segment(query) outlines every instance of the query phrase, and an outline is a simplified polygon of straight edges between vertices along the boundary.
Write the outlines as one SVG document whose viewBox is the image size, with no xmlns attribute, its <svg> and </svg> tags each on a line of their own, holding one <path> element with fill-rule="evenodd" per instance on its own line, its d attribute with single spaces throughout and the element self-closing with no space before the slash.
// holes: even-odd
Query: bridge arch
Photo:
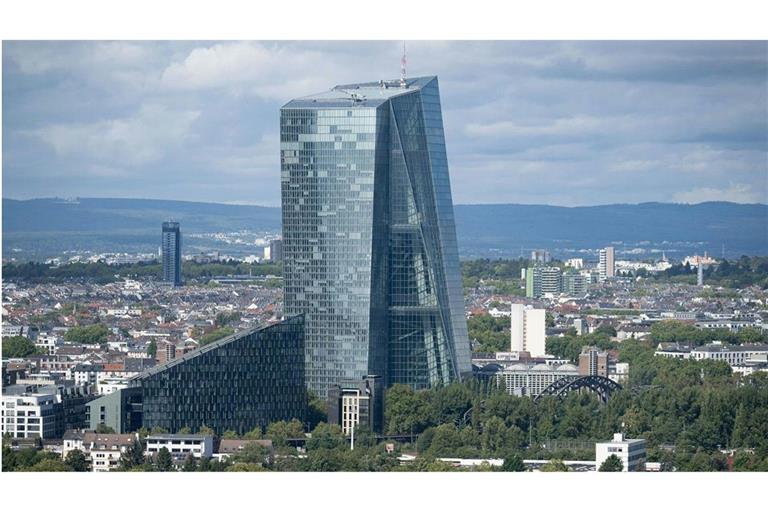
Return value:
<svg viewBox="0 0 768 512">
<path fill-rule="evenodd" d="M 555 396 L 561 398 L 571 392 L 585 388 L 589 389 L 597 394 L 601 401 L 605 403 L 613 392 L 621 390 L 622 386 L 612 380 L 605 377 L 594 375 L 588 376 L 568 376 L 560 378 L 551 384 L 533 399 L 537 404 L 543 396 Z"/>
</svg>

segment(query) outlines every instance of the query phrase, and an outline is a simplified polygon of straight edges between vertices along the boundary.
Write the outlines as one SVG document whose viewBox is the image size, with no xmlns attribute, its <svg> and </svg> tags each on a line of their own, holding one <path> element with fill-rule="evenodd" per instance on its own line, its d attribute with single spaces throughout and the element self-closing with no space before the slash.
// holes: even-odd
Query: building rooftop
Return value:
<svg viewBox="0 0 768 512">
<path fill-rule="evenodd" d="M 375 82 L 369 82 L 338 85 L 328 91 L 294 99 L 285 104 L 282 108 L 372 108 L 380 105 L 393 97 L 418 91 L 432 81 L 437 79 L 436 75 L 424 77 L 406 78 L 404 88 L 398 80 L 383 80 Z"/>
</svg>

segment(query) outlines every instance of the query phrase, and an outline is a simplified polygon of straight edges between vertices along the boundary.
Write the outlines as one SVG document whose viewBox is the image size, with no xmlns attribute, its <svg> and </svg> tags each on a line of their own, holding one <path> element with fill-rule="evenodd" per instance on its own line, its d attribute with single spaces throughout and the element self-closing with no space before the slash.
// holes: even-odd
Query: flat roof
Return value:
<svg viewBox="0 0 768 512">
<path fill-rule="evenodd" d="M 394 97 L 418 91 L 437 78 L 436 76 L 407 78 L 403 87 L 399 80 L 382 80 L 374 82 L 367 82 L 337 85 L 330 90 L 294 99 L 284 105 L 282 109 L 301 108 L 310 108 L 314 109 L 329 108 L 375 108 Z"/>
</svg>

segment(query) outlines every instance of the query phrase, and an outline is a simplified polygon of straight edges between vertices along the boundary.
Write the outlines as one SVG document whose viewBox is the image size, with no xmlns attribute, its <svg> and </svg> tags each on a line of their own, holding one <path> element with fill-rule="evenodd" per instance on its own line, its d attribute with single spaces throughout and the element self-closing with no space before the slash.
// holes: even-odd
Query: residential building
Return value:
<svg viewBox="0 0 768 512">
<path fill-rule="evenodd" d="M 268 246 L 264 250 L 264 260 L 273 261 L 282 261 L 283 257 L 283 243 L 282 239 L 275 239 L 270 241 Z"/>
<path fill-rule="evenodd" d="M 149 458 L 154 459 L 162 448 L 166 448 L 170 453 L 176 463 L 183 462 L 190 454 L 196 458 L 200 458 L 204 457 L 209 458 L 213 456 L 213 436 L 202 435 L 198 434 L 152 434 L 146 437 L 146 443 L 145 456 Z"/>
<path fill-rule="evenodd" d="M 551 267 L 535 266 L 526 270 L 526 296 L 530 298 L 539 298 L 545 295 L 559 295 L 562 291 L 562 272 L 560 268 L 556 267 Z"/>
<path fill-rule="evenodd" d="M 274 448 L 272 440 L 266 439 L 221 439 L 215 453 L 211 456 L 215 459 L 221 461 L 236 455 L 246 449 L 249 444 L 256 444 L 263 447 L 270 453 L 274 453 Z"/>
<path fill-rule="evenodd" d="M 530 259 L 535 263 L 548 263 L 551 261 L 551 257 L 549 251 L 543 250 L 544 249 L 532 250 Z"/>
<path fill-rule="evenodd" d="M 103 434 L 92 432 L 86 432 L 83 434 L 82 449 L 91 461 L 91 468 L 93 472 L 107 472 L 116 469 L 119 465 L 122 454 L 126 452 L 128 448 L 138 441 L 138 434 Z"/>
<path fill-rule="evenodd" d="M 579 357 L 579 375 L 586 376 L 595 375 L 605 377 L 609 377 L 609 356 L 607 352 L 601 351 L 596 347 L 584 347 Z"/>
<path fill-rule="evenodd" d="M 562 292 L 568 295 L 576 297 L 583 297 L 588 294 L 589 284 L 589 277 L 581 273 L 571 270 L 562 274 Z"/>
<path fill-rule="evenodd" d="M 584 262 L 583 258 L 570 258 L 565 261 L 565 266 L 568 267 L 578 270 L 581 270 L 584 266 Z"/>
<path fill-rule="evenodd" d="M 536 309 L 519 304 L 511 304 L 511 338 L 510 351 L 515 352 L 527 351 L 533 357 L 540 357 L 545 355 L 546 351 L 546 310 L 542 309 Z"/>
<path fill-rule="evenodd" d="M 284 268 L 284 310 L 287 315 L 306 314 L 306 375 L 309 388 L 323 397 L 337 383 L 365 375 L 381 375 L 386 385 L 405 383 L 419 390 L 456 381 L 471 373 L 470 356 L 437 76 L 340 85 L 327 92 L 292 100 L 281 108 L 281 168 Z"/>
<path fill-rule="evenodd" d="M 598 469 L 609 456 L 616 455 L 622 462 L 624 472 L 644 471 L 644 467 L 647 456 L 646 449 L 646 441 L 643 439 L 626 439 L 623 433 L 616 433 L 611 441 L 596 443 L 595 447 L 596 451 L 596 465 Z"/>
<path fill-rule="evenodd" d="M 615 253 L 613 247 L 607 247 L 599 251 L 599 262 L 598 266 L 599 272 L 599 277 L 600 281 L 604 281 L 607 279 L 615 277 Z"/>
<path fill-rule="evenodd" d="M 345 435 L 352 435 L 353 430 L 362 425 L 370 431 L 378 433 L 383 432 L 384 422 L 384 391 L 382 377 L 374 376 L 366 376 L 362 380 L 350 381 L 344 381 L 329 390 L 328 408 L 328 423 L 340 425 Z"/>
<path fill-rule="evenodd" d="M 171 221 L 162 223 L 162 240 L 161 244 L 162 254 L 162 281 L 173 286 L 180 286 L 182 282 L 181 247 L 181 240 L 180 223 Z"/>
</svg>

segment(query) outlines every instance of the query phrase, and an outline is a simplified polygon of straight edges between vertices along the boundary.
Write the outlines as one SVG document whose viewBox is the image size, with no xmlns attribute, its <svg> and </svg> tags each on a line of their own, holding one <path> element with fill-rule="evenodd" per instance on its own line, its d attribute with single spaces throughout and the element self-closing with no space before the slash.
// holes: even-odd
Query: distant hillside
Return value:
<svg viewBox="0 0 768 512">
<path fill-rule="evenodd" d="M 280 230 L 281 216 L 279 208 L 194 202 L 139 199 L 101 199 L 86 198 L 71 202 L 55 199 L 37 199 L 21 201 L 3 198 L 3 233 L 20 232 L 90 232 L 124 230 L 158 230 L 161 222 L 170 218 L 181 222 L 186 231 L 194 232 L 234 231 L 243 229 L 256 230 Z"/>
<path fill-rule="evenodd" d="M 616 245 L 620 254 L 647 257 L 663 250 L 672 255 L 708 251 L 719 256 L 724 245 L 728 258 L 746 254 L 768 254 L 768 205 L 710 202 L 693 205 L 653 203 L 573 207 L 504 204 L 490 205 L 456 205 L 455 210 L 460 250 L 462 257 L 515 257 L 534 248 L 546 249 L 561 257 L 580 256 L 593 257 L 592 250 L 609 244 Z M 281 228 L 280 208 L 177 201 L 134 199 L 79 199 L 76 203 L 55 199 L 14 200 L 3 199 L 3 255 L 38 259 L 68 250 L 119 251 L 154 251 L 158 247 L 160 222 L 170 218 L 181 222 L 183 231 L 188 234 L 247 230 L 255 232 L 277 232 Z M 220 247 L 186 237 L 185 251 L 220 249 L 225 251 L 234 250 L 230 245 Z"/>
<path fill-rule="evenodd" d="M 457 230 L 460 242 L 467 248 L 499 249 L 506 252 L 516 243 L 524 248 L 537 247 L 556 250 L 570 247 L 576 249 L 605 246 L 609 244 L 639 248 L 645 245 L 663 248 L 666 244 L 673 252 L 676 248 L 699 247 L 719 255 L 724 243 L 727 254 L 768 254 L 768 205 L 721 202 L 708 202 L 694 205 L 662 203 L 623 204 L 582 207 L 501 204 L 497 205 L 456 205 Z"/>
</svg>

